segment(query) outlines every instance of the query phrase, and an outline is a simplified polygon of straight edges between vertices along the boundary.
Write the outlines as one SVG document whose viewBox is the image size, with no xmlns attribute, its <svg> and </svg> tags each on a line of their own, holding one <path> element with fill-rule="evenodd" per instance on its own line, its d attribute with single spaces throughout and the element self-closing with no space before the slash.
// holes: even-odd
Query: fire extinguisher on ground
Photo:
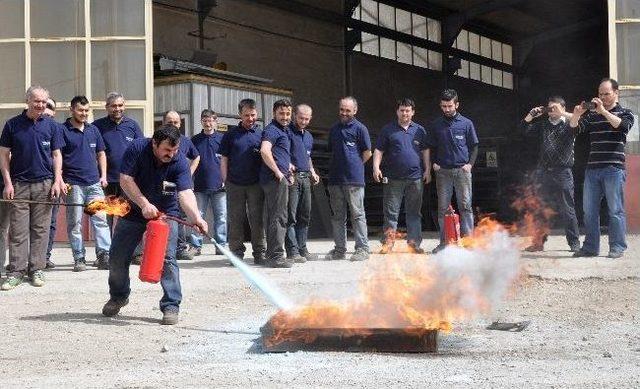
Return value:
<svg viewBox="0 0 640 389">
<path fill-rule="evenodd" d="M 444 236 L 446 244 L 456 244 L 460 238 L 460 224 L 459 215 L 455 213 L 455 211 L 450 204 L 444 216 Z"/>
<path fill-rule="evenodd" d="M 139 279 L 144 282 L 156 283 L 161 280 L 165 258 L 167 244 L 170 232 L 170 225 L 161 217 L 157 219 L 150 220 L 147 224 L 143 255 L 139 271 Z"/>
</svg>

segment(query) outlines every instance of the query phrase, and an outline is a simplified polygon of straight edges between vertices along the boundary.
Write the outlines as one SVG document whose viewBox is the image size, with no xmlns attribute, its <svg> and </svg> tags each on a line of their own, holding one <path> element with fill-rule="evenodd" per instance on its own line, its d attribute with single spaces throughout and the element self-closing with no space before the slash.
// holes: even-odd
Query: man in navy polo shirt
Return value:
<svg viewBox="0 0 640 389">
<path fill-rule="evenodd" d="M 294 259 L 285 257 L 284 241 L 287 229 L 287 211 L 289 186 L 292 182 L 291 170 L 290 141 L 288 130 L 288 126 L 291 120 L 292 106 L 289 100 L 282 99 L 275 102 L 273 106 L 273 119 L 269 125 L 265 127 L 262 135 L 261 152 L 263 163 L 260 172 L 260 183 L 265 195 L 266 217 L 266 229 L 267 247 L 266 256 L 267 264 L 271 267 L 279 267 L 288 268 L 293 266 Z"/>
<path fill-rule="evenodd" d="M 398 101 L 396 113 L 398 119 L 384 126 L 377 140 L 377 144 L 373 154 L 373 177 L 376 182 L 380 182 L 386 175 L 388 182 L 384 183 L 383 192 L 384 232 L 383 245 L 381 253 L 385 254 L 392 251 L 398 222 L 398 217 L 404 197 L 408 244 L 416 254 L 425 252 L 420 247 L 422 236 L 422 218 L 421 214 L 422 198 L 424 183 L 430 183 L 429 151 L 424 142 L 426 134 L 424 127 L 412 121 L 415 111 L 415 102 L 411 99 L 405 98 Z M 383 161 L 384 175 L 380 167 Z"/>
<path fill-rule="evenodd" d="M 258 182 L 261 163 L 260 147 L 262 136 L 262 131 L 256 122 L 257 118 L 256 102 L 251 99 L 242 99 L 239 104 L 239 112 L 241 120 L 238 126 L 231 128 L 224 134 L 219 151 L 222 156 L 220 163 L 221 169 L 221 176 L 227 192 L 228 230 L 229 249 L 239 258 L 243 258 L 245 249 L 244 242 L 244 224 L 247 217 L 251 231 L 251 239 L 254 263 L 261 265 L 265 264 L 266 243 L 263 222 L 263 212 L 264 194 Z"/>
<path fill-rule="evenodd" d="M 122 192 L 119 182 L 120 166 L 126 149 L 134 139 L 143 138 L 143 134 L 137 122 L 134 120 L 124 115 L 125 109 L 125 101 L 123 95 L 117 92 L 112 92 L 107 95 L 106 100 L 105 107 L 107 111 L 107 116 L 92 122 L 100 131 L 104 141 L 107 160 L 107 178 L 108 184 L 104 191 L 106 195 L 122 196 Z M 113 216 L 107 217 L 110 229 L 113 229 Z"/>
<path fill-rule="evenodd" d="M 190 162 L 190 169 L 192 177 L 199 164 L 200 160 L 200 155 L 198 150 L 194 145 L 189 137 L 181 134 L 179 149 L 187 158 Z M 178 237 L 177 260 L 193 260 L 194 255 L 198 255 L 201 253 L 198 250 L 190 247 L 187 242 L 187 237 L 186 228 L 182 225 L 178 225 Z M 178 112 L 170 110 L 165 113 L 163 117 L 163 125 L 172 124 L 179 129 L 181 128 L 181 120 Z M 184 218 L 184 213 L 180 215 Z"/>
<path fill-rule="evenodd" d="M 195 194 L 197 203 L 203 219 L 210 208 L 213 216 L 213 239 L 222 246 L 226 246 L 227 240 L 227 219 L 226 194 L 220 171 L 220 157 L 219 150 L 223 135 L 217 131 L 217 115 L 211 109 L 205 109 L 201 113 L 202 132 L 193 136 L 191 140 L 200 154 L 200 162 L 193 176 Z M 199 253 L 203 243 L 203 237 L 199 234 L 193 234 L 190 240 Z M 215 254 L 221 254 L 217 248 Z"/>
<path fill-rule="evenodd" d="M 445 247 L 444 232 L 444 216 L 450 204 L 451 198 L 455 189 L 460 217 L 460 226 L 462 235 L 467 235 L 472 232 L 474 225 L 472 206 L 472 175 L 471 171 L 477 157 L 479 142 L 472 122 L 458 112 L 459 104 L 457 92 L 452 89 L 446 89 L 441 93 L 440 108 L 443 114 L 433 122 L 427 132 L 426 143 L 430 148 L 434 149 L 433 168 L 436 175 L 436 183 L 438 199 L 438 218 L 440 229 L 440 244 L 433 250 L 434 254 Z"/>
<path fill-rule="evenodd" d="M 109 287 L 110 291 L 110 300 L 103 306 L 102 314 L 109 317 L 116 315 L 122 307 L 128 304 L 130 289 L 129 268 L 133 251 L 142 238 L 148 220 L 157 218 L 163 214 L 174 216 L 179 216 L 181 206 L 189 221 L 202 231 L 207 232 L 207 225 L 200 215 L 192 189 L 191 175 L 187 158 L 179 151 L 180 132 L 175 126 L 164 125 L 155 131 L 152 139 L 138 139 L 133 141 L 125 153 L 121 167 L 120 186 L 130 201 L 132 208 L 128 214 L 118 221 L 114 231 L 110 257 Z M 176 261 L 177 223 L 173 221 L 166 221 L 170 226 L 170 230 L 161 282 L 164 294 L 160 302 L 160 309 L 163 313 L 162 324 L 172 325 L 178 322 L 179 306 L 182 298 L 178 265 Z"/>
<path fill-rule="evenodd" d="M 293 183 L 289 188 L 288 219 L 288 226 L 285 243 L 287 256 L 297 262 L 304 262 L 308 260 L 318 260 L 318 256 L 309 252 L 307 248 L 307 237 L 311 214 L 311 185 L 319 183 L 319 178 L 314 169 L 311 157 L 313 145 L 313 137 L 308 128 L 312 115 L 312 108 L 305 104 L 300 104 L 295 107 L 294 119 L 289 126 L 289 136 L 291 140 L 291 162 L 294 167 L 293 178 Z"/>
<path fill-rule="evenodd" d="M 19 115 L 8 120 L 0 137 L 0 169 L 4 183 L 3 198 L 8 199 L 25 199 L 50 203 L 51 198 L 56 198 L 65 190 L 61 175 L 62 159 L 60 149 L 64 144 L 59 125 L 50 118 L 43 115 L 49 95 L 48 91 L 40 86 L 32 86 L 27 90 L 26 97 L 28 108 Z M 8 277 L 1 286 L 1 290 L 10 290 L 21 284 L 25 275 L 29 275 L 33 286 L 43 286 L 46 282 L 42 271 L 46 265 L 46 250 L 52 210 L 51 204 L 39 204 L 11 203 L 11 209 L 9 238 L 10 256 L 8 270 Z"/>
<path fill-rule="evenodd" d="M 82 203 L 87 204 L 91 201 L 104 198 L 103 188 L 107 186 L 105 146 L 99 131 L 96 127 L 86 122 L 90 111 L 89 102 L 85 96 L 76 96 L 71 101 L 71 116 L 64 124 L 63 134 L 65 145 L 61 150 L 63 159 L 63 178 L 66 184 L 71 185 L 71 189 L 66 198 L 67 203 Z M 83 243 L 82 226 L 83 208 L 69 205 L 66 209 L 67 231 L 75 264 L 72 271 L 78 272 L 86 270 L 85 248 Z M 90 220 L 95 236 L 95 247 L 97 267 L 104 270 L 109 269 L 109 252 L 111 244 L 111 236 L 105 213 L 100 212 L 90 216 Z"/>
<path fill-rule="evenodd" d="M 370 250 L 368 242 L 366 218 L 364 206 L 364 165 L 371 156 L 371 143 L 367 127 L 355 118 L 358 107 L 355 97 L 348 96 L 341 99 L 339 103 L 339 115 L 340 121 L 330 129 L 328 144 L 329 151 L 333 152 L 330 168 L 328 188 L 330 196 L 330 203 L 332 210 L 332 223 L 335 246 L 326 256 L 325 260 L 337 260 L 345 258 L 347 233 L 346 232 L 347 208 L 349 208 L 355 241 L 355 251 L 350 260 L 359 261 L 368 259 Z"/>
</svg>

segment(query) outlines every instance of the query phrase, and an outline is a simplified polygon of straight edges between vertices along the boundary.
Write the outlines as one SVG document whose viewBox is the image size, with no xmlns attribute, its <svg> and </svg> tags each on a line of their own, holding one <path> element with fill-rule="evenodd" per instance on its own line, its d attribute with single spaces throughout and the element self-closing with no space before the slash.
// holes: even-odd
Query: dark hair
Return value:
<svg viewBox="0 0 640 389">
<path fill-rule="evenodd" d="M 601 84 L 608 81 L 609 82 L 611 83 L 612 88 L 614 91 L 618 91 L 619 87 L 619 86 L 618 82 L 614 79 L 613 78 L 605 77 L 600 81 L 600 85 Z"/>
<path fill-rule="evenodd" d="M 566 104 L 565 99 L 558 95 L 555 95 L 548 98 L 548 103 L 557 103 L 561 105 L 562 107 L 566 107 Z"/>
<path fill-rule="evenodd" d="M 72 108 L 79 104 L 80 105 L 85 105 L 89 104 L 89 103 L 88 99 L 84 96 L 82 95 L 78 95 L 80 96 L 76 96 L 71 99 L 70 105 Z M 54 108 L 50 108 L 51 110 L 56 109 Z"/>
<path fill-rule="evenodd" d="M 278 109 L 283 107 L 284 108 L 290 108 L 292 107 L 292 103 L 287 99 L 280 99 L 276 101 L 275 101 L 273 105 L 273 112 L 274 112 Z"/>
<path fill-rule="evenodd" d="M 256 109 L 256 101 L 252 99 L 248 98 L 247 99 L 243 99 L 239 102 L 238 107 L 238 112 L 241 113 L 244 108 L 252 109 Z"/>
<path fill-rule="evenodd" d="M 203 119 L 208 117 L 212 117 L 215 119 L 217 118 L 217 114 L 212 110 L 208 109 L 204 109 L 201 113 L 201 114 L 200 118 Z"/>
<path fill-rule="evenodd" d="M 449 101 L 453 100 L 454 103 L 458 101 L 458 96 L 457 92 L 453 89 L 445 89 L 441 94 L 440 100 L 443 101 Z"/>
<path fill-rule="evenodd" d="M 176 127 L 170 124 L 161 125 L 157 130 L 155 130 L 152 137 L 153 141 L 156 145 L 160 145 L 163 141 L 167 140 L 172 147 L 174 147 L 179 144 L 181 134 L 180 130 Z"/>
<path fill-rule="evenodd" d="M 415 102 L 410 98 L 406 98 L 406 97 L 399 100 L 397 100 L 396 108 L 398 109 L 402 106 L 406 107 L 410 107 L 413 109 L 415 109 Z"/>
</svg>

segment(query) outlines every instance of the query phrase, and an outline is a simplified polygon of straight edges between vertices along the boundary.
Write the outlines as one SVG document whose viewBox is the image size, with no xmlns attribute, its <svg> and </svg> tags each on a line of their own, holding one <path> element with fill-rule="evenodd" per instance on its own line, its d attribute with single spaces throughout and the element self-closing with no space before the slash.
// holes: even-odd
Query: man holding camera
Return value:
<svg viewBox="0 0 640 389">
<path fill-rule="evenodd" d="M 580 247 L 578 223 L 575 210 L 574 193 L 574 182 L 572 168 L 574 161 L 574 150 L 575 130 L 569 126 L 569 121 L 573 115 L 565 110 L 566 104 L 564 99 L 559 96 L 553 96 L 548 99 L 547 105 L 532 108 L 520 125 L 526 136 L 537 137 L 540 147 L 540 154 L 536 170 L 533 175 L 533 179 L 540 192 L 542 199 L 548 203 L 556 203 L 556 211 L 563 217 L 566 238 L 572 252 L 578 251 Z M 532 252 L 542 251 L 548 235 L 540 229 L 532 238 L 532 244 L 525 249 L 525 251 Z M 547 119 L 534 120 L 546 114 Z"/>
<path fill-rule="evenodd" d="M 625 161 L 625 150 L 626 136 L 635 121 L 630 109 L 622 108 L 618 102 L 618 82 L 610 78 L 604 78 L 600 83 L 598 89 L 598 97 L 594 98 L 588 103 L 583 103 L 575 107 L 570 122 L 571 128 L 577 128 L 579 132 L 588 132 L 590 143 L 588 162 L 585 174 L 583 193 L 583 204 L 585 231 L 585 238 L 582 248 L 575 253 L 573 257 L 593 257 L 599 255 L 600 233 L 600 207 L 603 196 L 607 203 L 609 215 L 609 258 L 621 258 L 626 248 L 626 219 L 624 207 L 624 184 L 626 180 Z"/>
</svg>

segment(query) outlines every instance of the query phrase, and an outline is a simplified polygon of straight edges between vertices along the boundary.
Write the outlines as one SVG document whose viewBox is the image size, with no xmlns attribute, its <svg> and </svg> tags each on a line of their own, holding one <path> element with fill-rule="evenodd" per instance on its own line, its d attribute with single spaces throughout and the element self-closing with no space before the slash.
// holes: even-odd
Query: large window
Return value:
<svg viewBox="0 0 640 389">
<path fill-rule="evenodd" d="M 375 25 L 438 43 L 441 42 L 440 22 L 430 18 L 371 0 L 362 0 L 360 5 L 356 7 L 352 18 L 367 23 Z M 353 50 L 367 54 L 384 58 L 420 67 L 435 70 L 442 70 L 442 57 L 441 53 L 405 43 L 363 32 L 362 37 L 362 43 L 357 45 Z"/>
<path fill-rule="evenodd" d="M 512 46 L 462 29 L 453 45 L 457 49 L 474 54 L 480 55 L 486 58 L 512 65 Z M 465 60 L 461 60 L 461 67 L 455 74 L 461 77 L 472 79 L 488 84 L 509 89 L 513 89 L 513 74 L 505 71 Z"/>
<path fill-rule="evenodd" d="M 0 120 L 3 124 L 6 119 L 19 113 L 24 107 L 24 93 L 30 85 L 39 84 L 47 88 L 58 103 L 59 109 L 58 119 L 66 117 L 70 99 L 77 94 L 85 94 L 92 103 L 93 119 L 104 115 L 105 95 L 112 91 L 119 91 L 125 96 L 130 115 L 139 121 L 145 131 L 151 132 L 153 124 L 153 83 L 151 10 L 152 0 L 0 0 L 0 65 L 3 70 L 0 74 Z"/>
</svg>

